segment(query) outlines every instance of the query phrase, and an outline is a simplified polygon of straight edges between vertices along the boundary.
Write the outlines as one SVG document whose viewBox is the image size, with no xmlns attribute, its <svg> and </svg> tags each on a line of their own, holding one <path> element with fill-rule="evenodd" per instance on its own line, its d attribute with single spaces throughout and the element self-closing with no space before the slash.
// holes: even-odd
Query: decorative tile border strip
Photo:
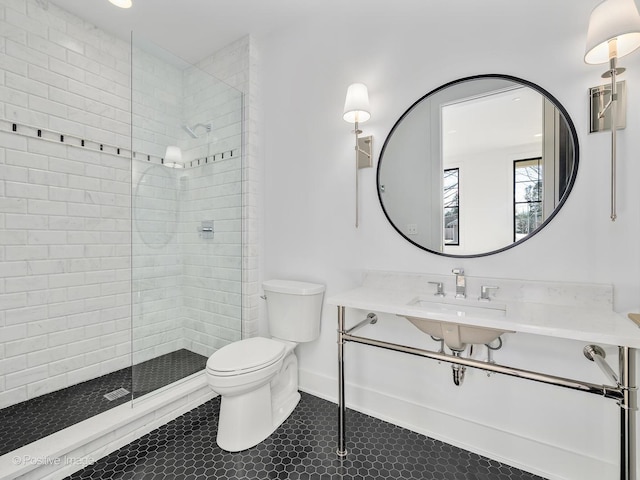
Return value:
<svg viewBox="0 0 640 480">
<path fill-rule="evenodd" d="M 38 127 L 36 127 L 0 119 L 0 131 L 12 133 L 30 138 L 35 138 L 49 142 L 62 144 L 72 147 L 85 149 L 89 151 L 99 152 L 111 155 L 139 160 L 157 164 L 164 164 L 164 158 L 140 152 L 133 151 L 129 148 L 120 147 L 109 144 L 86 139 L 75 135 L 69 135 Z M 194 168 L 218 161 L 231 159 L 239 157 L 241 152 L 240 147 L 226 151 L 217 153 L 204 157 L 199 158 L 183 163 L 184 168 Z M 166 165 L 171 168 L 175 168 L 174 163 Z"/>
</svg>

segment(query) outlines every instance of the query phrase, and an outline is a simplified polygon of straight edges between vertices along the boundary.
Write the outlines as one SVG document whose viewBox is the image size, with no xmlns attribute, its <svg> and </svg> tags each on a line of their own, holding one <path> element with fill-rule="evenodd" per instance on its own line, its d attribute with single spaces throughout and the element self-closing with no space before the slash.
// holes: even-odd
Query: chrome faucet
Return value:
<svg viewBox="0 0 640 480">
<path fill-rule="evenodd" d="M 491 301 L 490 292 L 492 290 L 497 290 L 500 288 L 497 286 L 482 285 L 481 288 L 481 294 L 479 298 L 477 299 L 480 301 L 486 302 Z"/>
<path fill-rule="evenodd" d="M 433 282 L 431 281 L 427 283 L 437 286 L 436 287 L 436 292 L 432 295 L 440 297 L 445 297 L 444 286 L 442 282 Z"/>
<path fill-rule="evenodd" d="M 466 298 L 466 283 L 464 275 L 464 270 L 461 268 L 456 268 L 451 271 L 457 276 L 455 281 L 456 285 L 456 291 L 455 298 Z"/>
</svg>

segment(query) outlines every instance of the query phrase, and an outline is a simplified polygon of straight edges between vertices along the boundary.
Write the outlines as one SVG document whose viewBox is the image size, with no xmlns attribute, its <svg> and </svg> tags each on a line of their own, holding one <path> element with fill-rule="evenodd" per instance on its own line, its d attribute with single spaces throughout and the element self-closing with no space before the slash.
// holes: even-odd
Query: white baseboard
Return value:
<svg viewBox="0 0 640 480">
<path fill-rule="evenodd" d="M 547 444 L 513 433 L 421 405 L 382 392 L 357 385 L 347 383 L 345 387 L 346 404 L 349 408 L 466 450 L 551 480 L 597 480 L 619 478 L 618 465 L 614 464 L 554 445 Z M 338 387 L 336 379 L 301 369 L 299 377 L 300 390 L 336 403 Z M 347 451 L 349 438 L 347 430 Z"/>
<path fill-rule="evenodd" d="M 133 406 L 128 402 L 4 455 L 0 457 L 0 480 L 22 479 L 27 480 L 60 480 L 165 424 L 216 396 L 207 383 L 204 371 L 170 388 L 136 401 Z"/>
</svg>

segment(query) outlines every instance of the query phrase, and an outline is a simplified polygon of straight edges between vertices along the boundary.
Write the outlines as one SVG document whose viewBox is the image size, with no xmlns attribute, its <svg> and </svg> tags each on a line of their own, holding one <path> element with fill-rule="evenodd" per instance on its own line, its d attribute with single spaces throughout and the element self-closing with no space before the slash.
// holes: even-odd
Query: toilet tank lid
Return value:
<svg viewBox="0 0 640 480">
<path fill-rule="evenodd" d="M 275 279 L 263 282 L 262 286 L 265 291 L 269 292 L 303 295 L 312 295 L 324 292 L 326 286 L 319 284 L 288 280 L 281 280 Z"/>
</svg>

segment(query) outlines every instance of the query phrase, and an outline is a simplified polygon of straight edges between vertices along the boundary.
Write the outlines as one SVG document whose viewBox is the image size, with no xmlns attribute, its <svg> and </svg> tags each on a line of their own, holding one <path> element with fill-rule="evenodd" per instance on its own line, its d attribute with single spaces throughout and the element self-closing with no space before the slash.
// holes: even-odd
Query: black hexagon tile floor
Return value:
<svg viewBox="0 0 640 480">
<path fill-rule="evenodd" d="M 0 410 L 0 455 L 4 454 L 121 404 L 131 399 L 131 389 L 134 396 L 138 397 L 192 374 L 203 369 L 206 365 L 207 357 L 182 349 L 141 363 L 124 369 L 10 406 Z M 124 388 L 127 392 L 110 401 L 104 395 Z"/>
<path fill-rule="evenodd" d="M 363 414 L 349 410 L 347 417 L 347 444 L 349 455 L 340 460 L 335 453 L 337 436 L 337 405 L 308 394 L 302 393 L 302 400 L 294 412 L 272 436 L 255 447 L 236 453 L 223 452 L 215 442 L 219 409 L 219 397 L 208 402 L 69 477 L 70 480 L 163 479 L 189 480 L 280 479 L 298 479 L 313 480 L 330 479 L 353 480 L 409 479 L 432 480 L 543 480 L 537 476 L 457 448 Z"/>
</svg>

